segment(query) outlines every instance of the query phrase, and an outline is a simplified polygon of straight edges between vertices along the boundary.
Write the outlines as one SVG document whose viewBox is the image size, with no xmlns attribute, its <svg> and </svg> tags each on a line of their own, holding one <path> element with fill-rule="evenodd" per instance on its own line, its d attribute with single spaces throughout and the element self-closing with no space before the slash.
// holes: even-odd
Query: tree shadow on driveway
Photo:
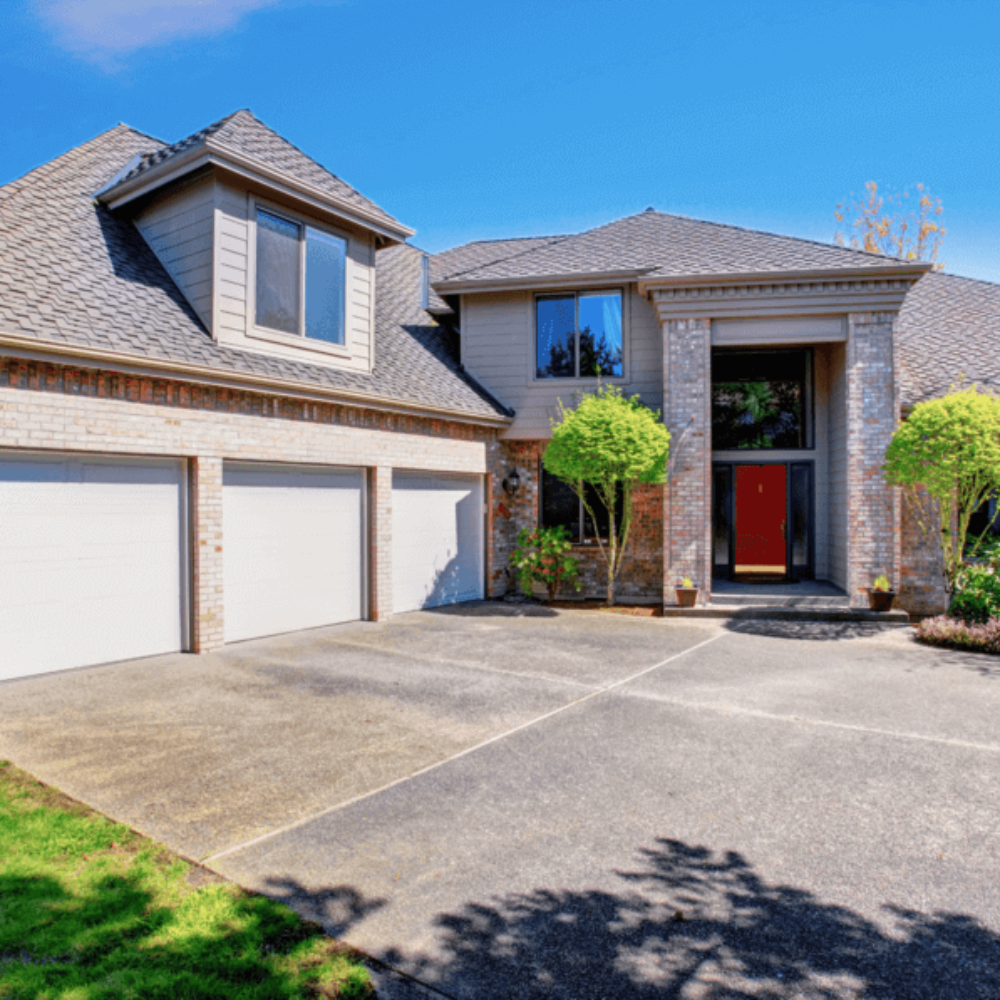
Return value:
<svg viewBox="0 0 1000 1000">
<path fill-rule="evenodd" d="M 922 913 L 886 904 L 878 923 L 844 907 L 823 903 L 807 891 L 765 882 L 737 852 L 718 853 L 663 838 L 643 852 L 640 869 L 614 873 L 623 884 L 621 892 L 538 889 L 529 893 L 500 896 L 436 917 L 437 940 L 434 953 L 415 956 L 390 948 L 378 958 L 453 997 L 568 998 L 715 1000 L 802 998 L 808 1000 L 995 1000 L 1000 996 L 1000 936 L 971 916 L 947 912 Z"/>
</svg>

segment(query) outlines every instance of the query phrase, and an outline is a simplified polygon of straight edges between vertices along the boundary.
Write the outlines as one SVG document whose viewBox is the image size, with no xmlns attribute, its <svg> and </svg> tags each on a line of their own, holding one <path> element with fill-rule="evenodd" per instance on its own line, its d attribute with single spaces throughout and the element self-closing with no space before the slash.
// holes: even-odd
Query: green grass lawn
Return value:
<svg viewBox="0 0 1000 1000">
<path fill-rule="evenodd" d="M 98 815 L 5 762 L 0 762 L 0 998 L 7 1000 L 95 1000 L 99 998 L 168 999 L 374 997 L 367 971 L 357 958 L 284 905 L 247 892 L 174 856 L 160 845 Z"/>
</svg>

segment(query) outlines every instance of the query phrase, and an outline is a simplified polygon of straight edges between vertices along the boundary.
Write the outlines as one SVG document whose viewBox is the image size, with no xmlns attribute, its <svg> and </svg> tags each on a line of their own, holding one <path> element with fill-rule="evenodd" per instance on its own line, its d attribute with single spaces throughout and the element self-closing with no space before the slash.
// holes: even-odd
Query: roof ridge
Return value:
<svg viewBox="0 0 1000 1000">
<path fill-rule="evenodd" d="M 440 280 L 450 280 L 470 273 L 477 270 L 515 259 L 519 257 L 526 256 L 534 252 L 567 240 L 573 238 L 573 234 L 548 239 L 548 242 L 543 246 L 534 247 L 496 259 L 488 264 L 481 264 L 462 270 L 451 273 Z M 524 237 L 521 239 L 530 239 L 530 237 Z"/>
<path fill-rule="evenodd" d="M 244 108 L 235 112 L 226 119 L 231 119 L 241 115 L 247 116 L 255 122 L 270 132 L 335 180 L 349 188 L 352 192 L 362 198 L 388 217 L 394 219 L 384 208 L 366 195 L 362 194 L 358 188 L 340 176 L 334 173 L 328 168 L 259 118 L 248 108 Z"/>
<path fill-rule="evenodd" d="M 969 276 L 957 274 L 943 270 L 932 270 L 929 274 L 934 276 L 938 276 L 950 279 L 986 285 L 992 288 L 1000 289 L 1000 281 L 995 281 L 988 279 L 976 278 Z"/>
<path fill-rule="evenodd" d="M 890 255 L 829 243 L 816 239 L 781 233 L 707 219 L 701 219 L 676 213 L 663 212 L 657 209 L 650 208 L 615 221 L 620 222 L 650 214 L 692 223 L 752 234 L 796 241 L 829 249 L 840 250 L 870 258 L 907 262 L 905 258 L 895 257 Z"/>
<path fill-rule="evenodd" d="M 147 138 L 154 138 L 136 130 L 124 123 L 119 123 L 114 126 L 71 148 L 51 159 L 30 169 L 23 174 L 0 186 L 0 203 L 5 203 L 44 179 L 50 177 L 68 164 L 63 162 L 69 157 L 118 132 L 128 132 Z M 52 167 L 43 175 L 21 185 L 17 189 L 6 194 L 7 189 L 24 181 L 36 172 L 45 170 Z"/>
</svg>

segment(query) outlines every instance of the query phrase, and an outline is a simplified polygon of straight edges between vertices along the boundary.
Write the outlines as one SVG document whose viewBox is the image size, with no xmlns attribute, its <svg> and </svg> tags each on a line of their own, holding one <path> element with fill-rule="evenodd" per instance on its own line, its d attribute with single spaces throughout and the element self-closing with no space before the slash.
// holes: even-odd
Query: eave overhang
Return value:
<svg viewBox="0 0 1000 1000">
<path fill-rule="evenodd" d="M 431 283 L 438 296 L 494 291 L 535 290 L 542 291 L 567 289 L 604 287 L 637 281 L 651 272 L 652 268 L 638 269 L 632 268 L 610 271 L 567 273 L 510 278 L 476 279 L 457 277 Z"/>
<path fill-rule="evenodd" d="M 206 140 L 146 170 L 134 177 L 108 186 L 95 194 L 98 200 L 112 210 L 116 210 L 190 174 L 207 167 L 216 167 L 258 184 L 312 208 L 331 213 L 353 224 L 369 230 L 382 237 L 389 244 L 402 242 L 415 234 L 414 230 L 399 223 L 391 224 L 382 217 L 298 179 L 210 137 Z"/>
<path fill-rule="evenodd" d="M 513 417 L 480 415 L 438 405 L 423 404 L 345 388 L 323 386 L 292 379 L 280 379 L 248 373 L 224 371 L 214 367 L 69 344 L 44 341 L 0 328 L 0 355 L 55 364 L 105 368 L 124 373 L 150 377 L 170 377 L 215 387 L 257 392 L 269 395 L 294 396 L 305 401 L 335 403 L 430 418 L 444 418 L 458 422 L 497 427 L 512 425 Z"/>
</svg>

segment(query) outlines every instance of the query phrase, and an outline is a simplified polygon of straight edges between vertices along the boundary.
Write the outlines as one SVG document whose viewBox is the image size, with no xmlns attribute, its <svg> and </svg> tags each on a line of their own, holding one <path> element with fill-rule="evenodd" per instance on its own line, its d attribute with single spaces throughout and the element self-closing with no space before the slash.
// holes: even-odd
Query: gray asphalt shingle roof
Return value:
<svg viewBox="0 0 1000 1000">
<path fill-rule="evenodd" d="M 962 381 L 1000 390 L 1000 285 L 938 272 L 923 275 L 907 295 L 898 320 L 898 341 L 901 391 L 904 404 L 913 404 L 945 393 Z"/>
<path fill-rule="evenodd" d="M 212 338 L 133 224 L 94 202 L 93 195 L 136 154 L 148 152 L 152 140 L 122 124 L 0 189 L 0 327 L 42 341 L 204 366 L 228 375 L 244 373 L 276 380 L 294 380 L 325 389 L 342 389 L 489 419 L 508 412 L 458 366 L 446 334 L 419 305 L 421 251 L 403 244 L 377 253 L 375 371 L 370 375 L 266 356 L 219 345 Z"/>
<path fill-rule="evenodd" d="M 548 276 L 633 271 L 652 277 L 669 277 L 807 270 L 827 270 L 862 267 L 899 266 L 898 259 L 806 240 L 666 214 L 650 209 L 580 234 L 550 239 L 524 252 L 500 255 L 497 259 L 475 262 L 474 243 L 447 253 L 469 265 L 459 270 L 451 269 L 436 280 L 488 281 L 541 278 Z"/>
<path fill-rule="evenodd" d="M 248 109 L 238 111 L 171 145 L 165 145 L 149 140 L 155 148 L 147 148 L 142 158 L 116 181 L 116 185 L 129 181 L 211 139 L 286 175 L 291 178 L 305 183 L 333 197 L 356 207 L 391 227 L 402 227 L 401 223 L 355 189 L 261 122 Z"/>
</svg>

